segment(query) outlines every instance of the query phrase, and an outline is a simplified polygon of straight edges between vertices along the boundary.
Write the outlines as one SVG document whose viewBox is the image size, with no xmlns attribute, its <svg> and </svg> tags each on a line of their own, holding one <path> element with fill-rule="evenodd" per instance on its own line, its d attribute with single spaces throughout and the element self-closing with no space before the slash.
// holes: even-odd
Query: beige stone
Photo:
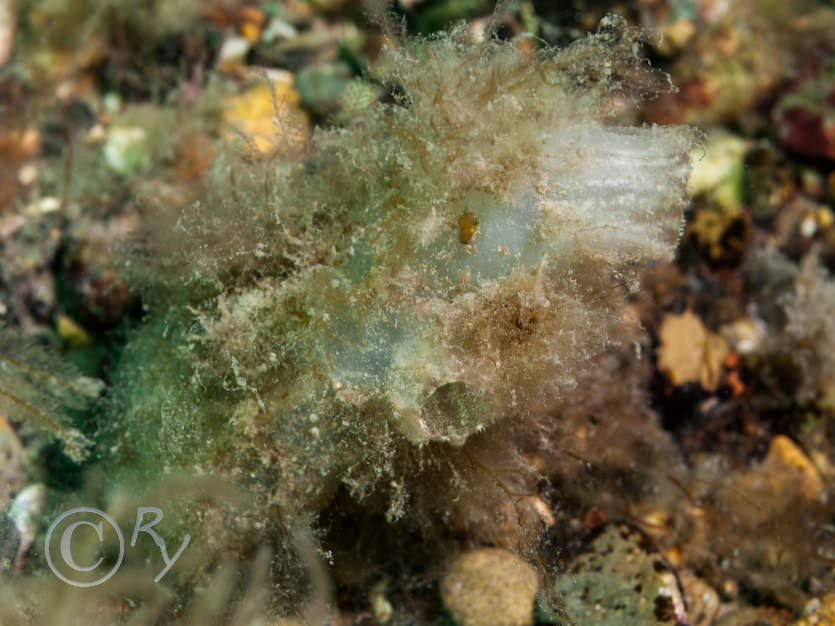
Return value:
<svg viewBox="0 0 835 626">
<path fill-rule="evenodd" d="M 756 505 L 744 508 L 749 518 L 749 523 L 759 523 L 783 514 L 789 507 L 803 505 L 822 498 L 825 492 L 823 480 L 812 462 L 792 440 L 783 435 L 777 435 L 772 440 L 767 454 L 757 468 L 740 472 L 735 482 L 738 492 L 749 494 L 751 502 Z"/>
<path fill-rule="evenodd" d="M 659 330 L 660 344 L 658 352 L 658 366 L 672 384 L 677 386 L 692 382 L 699 382 L 706 391 L 715 391 L 719 385 L 722 369 L 722 362 L 729 351 L 727 344 L 723 338 L 707 330 L 700 319 L 692 312 L 688 310 L 680 315 L 670 314 L 665 317 Z"/>
<path fill-rule="evenodd" d="M 458 556 L 451 564 L 442 581 L 441 591 L 445 605 L 460 626 L 528 626 L 533 623 L 534 597 L 538 587 L 538 576 L 533 567 L 508 550 L 495 548 L 482 548 Z"/>
<path fill-rule="evenodd" d="M 817 499 L 823 494 L 824 488 L 823 482 L 813 464 L 793 441 L 784 435 L 777 435 L 772 440 L 768 452 L 752 478 L 752 487 L 758 487 L 780 500 L 786 500 L 785 505 L 795 498 L 800 497 L 807 501 Z"/>
</svg>

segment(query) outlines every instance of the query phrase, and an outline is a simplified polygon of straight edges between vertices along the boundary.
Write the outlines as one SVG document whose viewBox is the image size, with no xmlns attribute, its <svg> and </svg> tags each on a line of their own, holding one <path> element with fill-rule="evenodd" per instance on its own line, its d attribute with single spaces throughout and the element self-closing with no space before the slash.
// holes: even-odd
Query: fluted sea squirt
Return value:
<svg viewBox="0 0 835 626">
<path fill-rule="evenodd" d="M 288 516 L 322 509 L 342 484 L 357 499 L 382 492 L 391 520 L 422 500 L 408 492 L 409 469 L 441 446 L 450 460 L 475 436 L 489 438 L 492 427 L 544 413 L 557 404 L 592 358 L 617 339 L 635 264 L 670 258 L 678 239 L 693 132 L 683 127 L 617 126 L 611 111 L 663 87 L 663 79 L 639 57 L 639 36 L 617 18 L 606 18 L 599 32 L 562 50 L 533 48 L 491 37 L 474 44 L 464 29 L 412 41 L 390 33 L 373 78 L 395 96 L 348 101 L 337 127 L 315 132 L 307 154 L 297 161 L 229 157 L 215 165 L 214 182 L 200 202 L 170 223 L 152 219 L 130 264 L 144 288 L 151 318 L 132 340 L 121 363 L 112 403 L 115 454 L 167 471 L 180 468 L 244 477 Z"/>
</svg>

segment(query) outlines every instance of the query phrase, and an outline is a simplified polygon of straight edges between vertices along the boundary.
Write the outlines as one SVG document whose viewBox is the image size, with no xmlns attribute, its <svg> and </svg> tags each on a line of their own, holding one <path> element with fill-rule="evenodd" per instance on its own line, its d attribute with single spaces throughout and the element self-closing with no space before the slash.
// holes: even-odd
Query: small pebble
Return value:
<svg viewBox="0 0 835 626">
<path fill-rule="evenodd" d="M 621 522 L 610 522 L 597 527 L 586 541 L 583 551 L 575 557 L 555 580 L 554 589 L 562 604 L 559 610 L 553 609 L 555 622 L 561 626 L 684 626 L 688 624 L 684 601 L 677 577 L 667 562 L 648 536 L 634 526 Z"/>
<path fill-rule="evenodd" d="M 29 186 L 37 180 L 39 174 L 37 166 L 31 163 L 29 163 L 21 167 L 18 171 L 18 180 L 22 186 Z"/>
<path fill-rule="evenodd" d="M 104 162 L 116 172 L 125 176 L 137 173 L 150 165 L 150 155 L 147 143 L 147 134 L 144 128 L 136 126 L 115 126 L 110 128 L 107 139 L 103 148 Z"/>
<path fill-rule="evenodd" d="M 243 65 L 244 60 L 252 45 L 252 44 L 246 37 L 240 36 L 233 36 L 225 38 L 218 55 L 218 65 L 221 69 L 230 70 Z"/>
<path fill-rule="evenodd" d="M 762 462 L 754 469 L 740 472 L 736 481 L 737 488 L 755 497 L 757 502 L 768 503 L 766 507 L 748 507 L 744 510 L 754 523 L 758 523 L 780 515 L 790 507 L 821 500 L 825 494 L 825 485 L 818 471 L 812 462 L 791 439 L 783 435 L 777 435 L 772 439 L 768 452 Z"/>
<path fill-rule="evenodd" d="M 451 564 L 441 583 L 443 602 L 459 626 L 530 626 L 533 622 L 534 597 L 538 588 L 538 576 L 533 567 L 508 550 L 495 548 L 481 548 L 458 556 Z"/>
<path fill-rule="evenodd" d="M 20 536 L 17 559 L 21 558 L 28 550 L 37 535 L 41 515 L 46 498 L 46 488 L 43 484 L 37 483 L 26 487 L 16 496 L 8 510 L 8 516 L 14 523 Z"/>
</svg>

